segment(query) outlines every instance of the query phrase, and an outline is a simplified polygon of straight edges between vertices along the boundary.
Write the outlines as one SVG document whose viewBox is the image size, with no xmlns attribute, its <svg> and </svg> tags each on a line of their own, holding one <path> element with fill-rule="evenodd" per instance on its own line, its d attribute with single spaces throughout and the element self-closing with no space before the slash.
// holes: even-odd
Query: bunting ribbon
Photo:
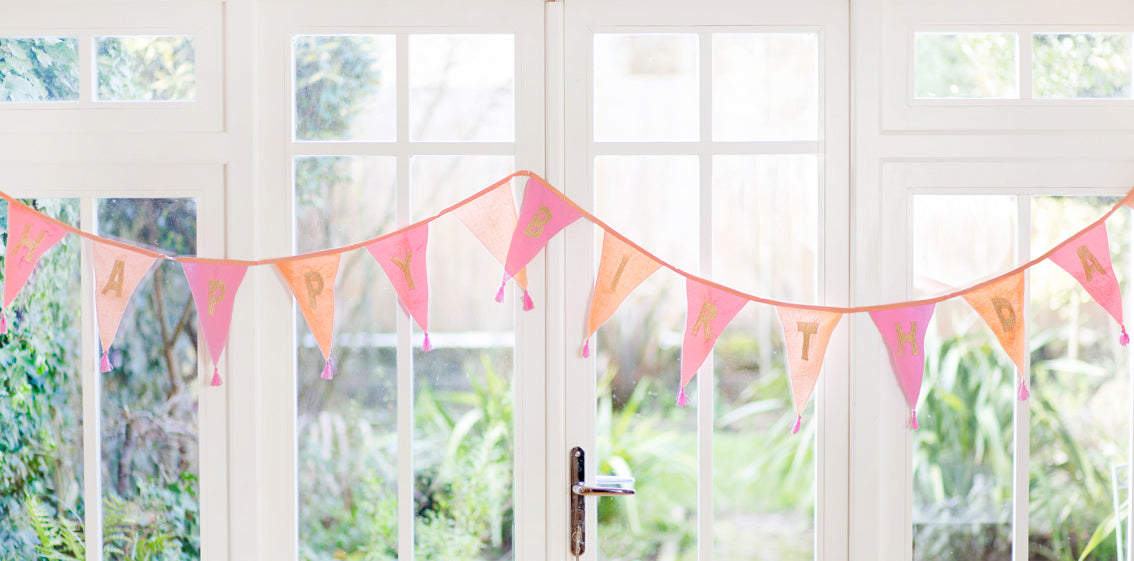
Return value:
<svg viewBox="0 0 1134 561">
<path fill-rule="evenodd" d="M 301 260 L 281 262 L 274 264 L 291 289 L 303 315 L 326 361 L 321 378 L 331 380 L 334 374 L 334 364 L 331 358 L 335 304 L 335 282 L 340 261 L 340 253 L 311 256 Z"/>
<path fill-rule="evenodd" d="M 889 352 L 890 359 L 901 390 L 910 410 L 910 428 L 917 430 L 919 426 L 916 415 L 916 407 L 919 399 L 925 365 L 924 346 L 924 338 L 935 307 L 934 303 L 906 307 L 872 311 L 870 316 L 878 329 Z"/>
<path fill-rule="evenodd" d="M 9 332 L 5 313 L 28 280 L 39 258 L 64 237 L 70 228 L 65 224 L 51 219 L 9 198 L 8 233 L 4 266 L 4 283 L 3 306 L 0 310 L 0 334 Z"/>
<path fill-rule="evenodd" d="M 426 263 L 426 249 L 428 237 L 428 224 L 424 224 L 375 242 L 366 248 L 379 264 L 394 287 L 400 303 L 415 320 L 424 332 L 423 351 L 430 351 L 432 347 L 428 332 L 428 303 L 429 293 Z"/>
<path fill-rule="evenodd" d="M 705 361 L 719 335 L 746 303 L 746 299 L 730 292 L 690 278 L 686 282 L 687 305 L 687 317 L 681 356 L 681 377 L 679 393 L 676 402 L 678 406 L 687 405 L 688 401 L 685 388 Z"/>
<path fill-rule="evenodd" d="M 604 236 L 601 258 L 596 278 L 588 320 L 587 332 L 584 337 L 583 356 L 589 357 L 589 339 L 613 314 L 634 289 L 661 267 L 661 263 L 610 232 L 606 232 Z"/>
<path fill-rule="evenodd" d="M 220 356 L 225 348 L 237 291 L 242 282 L 248 267 L 241 264 L 223 263 L 204 261 L 184 261 L 181 265 L 187 278 L 205 337 L 207 346 L 214 368 L 214 372 L 210 386 L 220 386 L 222 382 L 219 373 Z"/>
<path fill-rule="evenodd" d="M 829 340 L 843 314 L 837 312 L 801 309 L 778 305 L 777 311 L 784 333 L 784 340 L 787 352 L 790 380 L 797 417 L 792 429 L 793 434 L 799 432 L 802 419 L 802 412 L 810 398 L 819 376 L 822 363 Z"/>
</svg>

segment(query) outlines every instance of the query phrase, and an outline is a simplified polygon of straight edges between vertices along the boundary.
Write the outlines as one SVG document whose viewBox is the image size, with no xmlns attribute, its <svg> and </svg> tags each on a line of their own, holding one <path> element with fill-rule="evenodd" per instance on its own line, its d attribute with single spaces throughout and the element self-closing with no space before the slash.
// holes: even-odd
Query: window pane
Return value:
<svg viewBox="0 0 1134 561">
<path fill-rule="evenodd" d="M 514 401 L 515 307 L 519 300 L 513 287 L 502 305 L 493 301 L 503 269 L 458 220 L 447 218 L 429 224 L 430 308 L 436 311 L 430 317 L 430 336 L 435 349 L 425 354 L 416 336 L 413 353 L 415 386 L 413 459 L 415 472 L 415 556 L 419 559 L 462 559 L 492 561 L 512 559 L 514 529 Z M 453 202 L 462 200 L 507 175 L 513 166 L 511 156 L 417 156 L 412 159 L 411 189 L 414 201 L 412 221 L 429 217 Z"/>
<path fill-rule="evenodd" d="M 755 141 L 814 140 L 818 138 L 819 90 L 818 36 L 814 34 L 718 33 L 713 35 L 713 139 L 719 141 Z"/>
<path fill-rule="evenodd" d="M 599 33 L 594 35 L 594 141 L 694 141 L 699 139 L 699 118 L 698 37 L 694 34 L 613 34 Z"/>
<path fill-rule="evenodd" d="M 97 99 L 105 101 L 193 101 L 196 97 L 196 74 L 195 47 L 193 37 L 187 36 L 147 37 L 131 36 L 127 37 L 97 37 Z"/>
<path fill-rule="evenodd" d="M 1031 275 L 1032 334 L 1031 356 L 1032 368 L 1029 481 L 1030 495 L 1029 550 L 1056 559 L 1079 559 L 1092 535 L 1115 513 L 1113 469 L 1131 461 L 1130 440 L 1132 406 L 1129 350 L 1119 345 L 1119 328 L 1103 308 L 1086 293 L 1074 278 L 1052 265 L 1046 274 Z M 1035 197 L 1032 202 L 1034 255 L 1047 250 L 1099 217 L 1119 199 L 1112 197 Z M 1124 293 L 1128 293 L 1131 270 L 1131 224 L 1128 212 L 1117 212 L 1106 221 L 1114 270 Z M 1115 537 L 1111 532 L 1087 559 L 1118 559 Z"/>
<path fill-rule="evenodd" d="M 80 345 L 81 306 L 79 237 L 67 236 L 40 258 L 34 273 L 6 313 L 10 332 L 0 337 L 0 459 L 0 559 L 37 559 L 53 554 L 82 559 L 81 550 L 60 542 L 40 551 L 32 520 L 45 523 L 51 530 L 83 540 L 83 480 Z M 79 207 L 77 199 L 40 199 L 24 202 L 47 215 L 78 227 Z M 0 204 L 0 231 L 7 232 L 7 204 Z"/>
<path fill-rule="evenodd" d="M 922 430 L 914 431 L 913 476 L 914 559 L 932 561 L 987 559 L 1006 559 L 1010 557 L 1013 468 L 1012 449 L 1013 414 L 1016 392 L 1016 369 L 996 338 L 963 298 L 939 303 L 925 338 L 926 358 L 922 400 L 916 409 Z M 1007 196 L 914 195 L 913 202 L 913 285 L 915 298 L 935 296 L 966 286 L 1016 267 L 1016 197 Z"/>
<path fill-rule="evenodd" d="M 390 35 L 342 35 L 320 36 L 300 35 L 293 39 L 295 74 L 295 136 L 297 140 L 327 140 L 394 141 L 396 136 L 396 84 L 395 37 Z"/>
<path fill-rule="evenodd" d="M 79 95 L 78 40 L 74 37 L 7 38 L 0 37 L 0 102 L 77 101 Z"/>
<path fill-rule="evenodd" d="M 396 335 L 395 318 L 396 300 L 393 290 L 379 289 L 377 282 L 384 275 L 366 250 L 343 254 L 336 284 L 335 336 L 333 354 L 338 369 L 333 381 L 320 379 L 324 358 L 302 315 L 296 310 L 299 347 L 297 351 L 297 438 L 300 560 L 311 561 L 370 554 L 378 559 L 396 558 L 398 525 L 397 514 Z M 301 253 L 347 245 L 395 230 L 395 160 L 391 157 L 296 157 L 295 164 L 296 214 L 295 233 L 296 251 Z"/>
<path fill-rule="evenodd" d="M 915 34 L 915 98 L 1018 98 L 1017 33 L 930 33 L 920 32 Z"/>
<path fill-rule="evenodd" d="M 139 284 L 125 313 L 109 355 L 113 370 L 102 375 L 102 461 L 104 505 L 103 556 L 109 560 L 128 559 L 118 552 L 152 548 L 157 555 L 196 559 L 200 554 L 198 401 L 201 386 L 208 382 L 198 378 L 196 311 L 187 280 L 177 263 L 159 259 L 146 280 Z M 193 199 L 105 199 L 98 201 L 98 234 L 171 255 L 195 255 L 197 248 L 197 207 Z"/>
<path fill-rule="evenodd" d="M 1132 50 L 1131 33 L 1080 33 L 1070 34 L 1038 33 L 1033 35 L 1033 82 L 1034 96 L 1039 98 L 1131 98 L 1132 62 Z"/>
<path fill-rule="evenodd" d="M 515 139 L 515 36 L 503 35 L 411 35 L 409 43 L 409 113 L 412 141 L 493 141 L 510 142 Z"/>
</svg>

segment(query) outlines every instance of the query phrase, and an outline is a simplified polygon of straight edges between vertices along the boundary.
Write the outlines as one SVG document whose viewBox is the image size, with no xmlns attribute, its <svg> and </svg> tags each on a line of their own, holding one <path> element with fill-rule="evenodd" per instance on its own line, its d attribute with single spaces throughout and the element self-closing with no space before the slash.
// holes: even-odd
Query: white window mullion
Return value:
<svg viewBox="0 0 1134 561">
<path fill-rule="evenodd" d="M 1031 400 L 1016 400 L 1013 430 L 1013 482 L 1012 539 L 1012 561 L 1028 561 L 1029 517 L 1029 503 L 1030 409 Z M 1018 195 L 1017 200 L 1017 265 L 1028 262 L 1031 258 L 1031 195 Z M 1023 314 L 1025 318 L 1031 318 L 1030 291 L 1030 271 L 1025 271 Z M 1030 385 L 1031 381 L 1030 370 L 1031 366 L 1030 353 L 1025 352 L 1023 362 L 1025 370 L 1021 377 Z M 1028 341 L 1030 330 L 1029 322 L 1025 320 L 1022 326 L 1024 333 L 1024 341 Z"/>
<path fill-rule="evenodd" d="M 411 329 L 411 324 L 407 313 L 400 309 L 397 314 L 397 405 L 398 453 L 398 558 L 409 561 L 414 559 L 414 519 L 413 414 L 413 402 L 414 398 Z M 399 34 L 396 40 L 397 125 L 396 141 L 398 146 L 396 195 L 397 215 L 397 224 L 401 226 L 409 223 L 409 124 L 408 120 L 409 80 L 409 35 Z"/>
<path fill-rule="evenodd" d="M 1033 99 L 1033 93 L 1032 88 L 1033 80 L 1032 74 L 1033 68 L 1033 53 L 1032 48 L 1033 44 L 1032 37 L 1033 29 L 1029 28 L 1019 30 L 1017 38 L 1018 68 L 1018 86 L 1019 98 L 1022 100 Z M 1025 254 L 1024 260 L 1026 263 L 1027 257 Z"/>
<path fill-rule="evenodd" d="M 81 289 L 82 293 L 81 348 L 80 354 L 82 395 L 84 518 L 86 557 L 87 561 L 100 561 L 102 556 L 101 415 L 100 402 L 101 398 L 99 365 L 95 322 L 93 269 L 88 265 L 94 261 L 90 243 L 83 240 L 81 244 Z M 96 198 L 85 196 L 80 199 L 80 223 L 84 231 L 97 233 L 97 219 Z"/>
<path fill-rule="evenodd" d="M 700 97 L 699 101 L 700 151 L 699 161 L 700 187 L 700 237 L 699 260 L 700 276 L 712 278 L 713 243 L 712 152 L 712 35 L 708 32 L 699 32 L 699 59 Z M 714 406 L 713 400 L 715 383 L 714 366 L 714 353 L 710 353 L 698 375 L 697 408 L 698 426 L 698 558 L 705 560 L 713 559 L 713 446 Z"/>
</svg>

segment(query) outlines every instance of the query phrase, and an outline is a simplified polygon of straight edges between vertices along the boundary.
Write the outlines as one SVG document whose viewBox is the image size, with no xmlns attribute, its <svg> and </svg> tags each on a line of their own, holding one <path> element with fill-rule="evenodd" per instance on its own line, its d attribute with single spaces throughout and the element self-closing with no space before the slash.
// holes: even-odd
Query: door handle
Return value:
<svg viewBox="0 0 1134 561">
<path fill-rule="evenodd" d="M 585 499 L 589 496 L 606 496 L 619 497 L 635 495 L 634 488 L 606 486 L 589 487 L 585 485 L 585 453 L 581 447 L 574 447 L 570 454 L 571 469 L 569 474 L 570 504 L 571 508 L 570 521 L 571 554 L 577 557 L 585 552 Z M 615 484 L 625 485 L 634 483 L 634 478 L 622 478 L 611 476 L 597 476 L 596 480 L 606 485 Z"/>
</svg>

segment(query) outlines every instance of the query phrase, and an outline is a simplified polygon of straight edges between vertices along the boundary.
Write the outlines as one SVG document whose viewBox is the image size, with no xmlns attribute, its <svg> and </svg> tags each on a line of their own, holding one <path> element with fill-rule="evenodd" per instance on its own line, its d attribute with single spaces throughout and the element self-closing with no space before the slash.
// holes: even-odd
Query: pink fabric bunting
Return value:
<svg viewBox="0 0 1134 561">
<path fill-rule="evenodd" d="M 879 330 L 888 350 L 893 368 L 910 411 L 910 428 L 919 429 L 916 416 L 916 408 L 920 395 L 925 363 L 924 338 L 936 305 L 927 304 L 869 312 L 870 316 Z"/>
<path fill-rule="evenodd" d="M 247 270 L 247 266 L 236 264 L 190 261 L 184 261 L 182 267 L 188 281 L 197 310 L 200 323 L 206 339 L 207 346 L 214 368 L 214 372 L 210 386 L 220 386 L 222 382 L 219 373 L 219 362 L 227 341 L 236 295 Z"/>
<path fill-rule="evenodd" d="M 836 312 L 777 306 L 777 312 L 783 327 L 790 381 L 797 418 L 792 430 L 793 434 L 798 433 L 802 418 L 802 412 L 811 396 L 819 376 L 826 349 L 830 338 L 843 314 Z"/>
<path fill-rule="evenodd" d="M 1129 338 L 1124 327 L 1121 294 L 1118 281 L 1113 271 L 1106 227 L 1104 223 L 1100 223 L 1077 236 L 1051 255 L 1050 259 L 1073 276 L 1084 288 L 1120 325 L 1122 332 L 1120 342 L 1124 345 L 1128 344 Z"/>
<path fill-rule="evenodd" d="M 100 242 L 92 242 L 95 288 L 95 303 L 99 336 L 102 349 L 102 358 L 100 362 L 100 372 L 110 372 L 109 352 L 125 310 L 135 289 L 152 267 L 156 257 L 125 249 L 119 246 Z"/>
<path fill-rule="evenodd" d="M 749 300 L 727 291 L 716 288 L 688 277 L 686 285 L 687 297 L 687 319 L 681 356 L 681 383 L 676 405 L 683 406 L 689 402 L 684 389 L 709 355 L 715 342 L 723 330 Z"/>
<path fill-rule="evenodd" d="M 505 283 L 520 272 L 548 242 L 554 235 L 573 222 L 581 217 L 581 212 L 537 179 L 530 178 L 527 183 L 517 225 L 513 232 L 505 265 Z M 524 310 L 531 310 L 533 305 L 528 295 L 524 302 Z"/>
<path fill-rule="evenodd" d="M 367 250 L 380 265 L 396 291 L 400 303 L 415 320 L 424 332 L 423 350 L 428 351 L 432 348 L 428 334 L 428 314 L 429 292 L 426 257 L 428 234 L 428 222 L 400 234 L 382 239 L 367 246 Z"/>
<path fill-rule="evenodd" d="M 4 281 L 3 310 L 7 310 L 25 285 L 40 257 L 66 235 L 67 230 L 38 213 L 21 204 L 8 203 L 8 234 L 4 267 Z M 7 333 L 7 319 L 0 309 L 0 333 Z"/>
</svg>

